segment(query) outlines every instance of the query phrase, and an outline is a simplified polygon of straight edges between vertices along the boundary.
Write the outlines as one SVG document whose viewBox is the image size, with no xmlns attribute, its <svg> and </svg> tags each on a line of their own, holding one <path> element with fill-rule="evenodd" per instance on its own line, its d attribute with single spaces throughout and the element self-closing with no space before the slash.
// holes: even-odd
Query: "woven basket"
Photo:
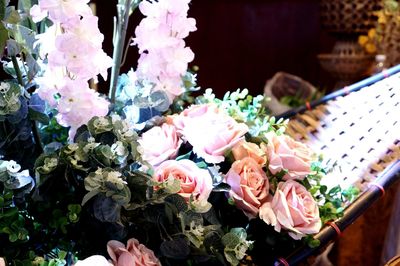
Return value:
<svg viewBox="0 0 400 266">
<path fill-rule="evenodd" d="M 385 65 L 389 67 L 393 66 L 400 63 L 400 19 L 396 16 L 391 16 L 388 20 L 384 27 L 383 36 L 382 40 L 380 44 L 381 45 L 382 53 L 386 55 Z"/>
<path fill-rule="evenodd" d="M 324 28 L 333 33 L 342 33 L 346 34 L 359 33 L 366 33 L 369 29 L 373 27 L 377 17 L 372 13 L 381 9 L 382 5 L 380 0 L 322 0 L 320 5 L 321 21 Z"/>
<path fill-rule="evenodd" d="M 335 162 L 338 167 L 322 181 L 328 186 L 334 186 L 338 184 L 345 188 L 351 185 L 357 185 L 363 192 L 356 201 L 347 207 L 342 218 L 327 225 L 314 237 L 320 240 L 321 244 L 320 248 L 333 240 L 383 194 L 386 188 L 400 178 L 400 65 L 329 95 L 318 101 L 311 103 L 282 115 L 282 117 L 291 117 L 287 130 L 287 133 L 296 139 L 306 143 L 316 151 L 323 153 L 326 161 Z M 277 265 L 293 265 L 305 260 L 319 249 L 303 247 L 287 258 L 281 258 L 277 259 Z"/>
</svg>

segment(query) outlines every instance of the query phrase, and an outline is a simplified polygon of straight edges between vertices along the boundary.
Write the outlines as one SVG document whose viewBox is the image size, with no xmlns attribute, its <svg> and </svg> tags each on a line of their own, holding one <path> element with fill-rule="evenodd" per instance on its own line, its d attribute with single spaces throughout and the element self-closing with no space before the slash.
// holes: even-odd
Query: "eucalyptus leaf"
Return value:
<svg viewBox="0 0 400 266">
<path fill-rule="evenodd" d="M 7 2 L 10 2 L 5 0 L 0 0 L 0 19 L 1 21 L 4 20 L 6 12 L 6 8 L 8 4 Z"/>
<path fill-rule="evenodd" d="M 40 70 L 40 66 L 39 65 L 32 55 L 30 53 L 26 53 L 26 63 L 28 67 L 28 78 L 29 80 L 33 80 L 33 79 Z"/>
<path fill-rule="evenodd" d="M 224 247 L 221 241 L 221 236 L 218 232 L 214 231 L 212 231 L 206 234 L 204 239 L 203 244 L 208 252 L 214 251 L 216 250 L 221 251 L 225 248 Z"/>
<path fill-rule="evenodd" d="M 165 241 L 160 245 L 160 250 L 163 255 L 168 258 L 179 259 L 186 259 L 190 253 L 190 250 L 189 245 L 187 240 L 182 238 L 178 238 L 180 239 Z"/>
<path fill-rule="evenodd" d="M 186 201 L 183 197 L 177 194 L 173 194 L 165 198 L 165 201 L 170 203 L 176 207 L 176 208 L 179 212 L 183 212 L 187 210 L 188 208 Z"/>
<path fill-rule="evenodd" d="M 19 0 L 18 3 L 18 10 L 20 10 L 24 12 L 29 14 L 30 9 L 32 6 L 32 1 L 30 0 Z"/>
<path fill-rule="evenodd" d="M 7 41 L 9 38 L 8 31 L 5 27 L 3 23 L 0 20 L 0 58 L 3 57 L 5 48 L 6 46 Z M 2 12 L 1 7 L 1 5 L 4 1 L 5 0 L 0 0 L 0 13 Z"/>
<path fill-rule="evenodd" d="M 86 194 L 85 195 L 82 200 L 82 201 L 81 205 L 83 206 L 84 205 L 91 199 L 95 196 L 100 193 L 100 190 L 99 189 L 96 189 L 92 190 Z"/>
<path fill-rule="evenodd" d="M 37 54 L 34 48 L 34 43 L 36 42 L 35 33 L 35 32 L 28 28 L 17 24 L 11 24 L 10 23 L 9 28 L 11 34 L 14 38 L 16 42 L 20 45 L 29 53 L 33 53 Z"/>
<path fill-rule="evenodd" d="M 19 44 L 14 40 L 13 39 L 9 39 L 6 41 L 7 51 L 7 55 L 11 57 L 12 56 L 16 56 L 21 52 L 21 48 Z"/>
<path fill-rule="evenodd" d="M 236 247 L 241 241 L 239 237 L 235 233 L 229 232 L 223 236 L 221 240 L 224 246 L 232 249 Z"/>
<path fill-rule="evenodd" d="M 99 220 L 103 222 L 109 222 L 113 223 L 121 221 L 120 220 L 121 204 L 120 206 L 117 202 L 110 198 L 102 196 L 99 196 L 94 200 L 93 205 L 94 216 Z"/>
<path fill-rule="evenodd" d="M 29 108 L 28 110 L 29 116 L 31 120 L 37 121 L 44 125 L 48 125 L 50 120 L 48 116 L 45 114 L 37 111 L 32 108 Z"/>
<path fill-rule="evenodd" d="M 19 23 L 21 19 L 21 18 L 18 11 L 17 10 L 16 11 L 14 6 L 9 6 L 5 8 L 7 9 L 6 10 L 4 20 L 5 21 L 8 23 L 13 24 Z"/>
</svg>

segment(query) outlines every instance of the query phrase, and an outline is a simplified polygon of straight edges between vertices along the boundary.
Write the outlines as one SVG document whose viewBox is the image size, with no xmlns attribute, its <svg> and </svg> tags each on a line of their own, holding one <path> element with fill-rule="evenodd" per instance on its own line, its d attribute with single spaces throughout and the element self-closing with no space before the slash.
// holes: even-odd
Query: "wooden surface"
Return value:
<svg viewBox="0 0 400 266">
<path fill-rule="evenodd" d="M 374 266 L 383 265 L 379 263 L 388 262 L 387 258 L 385 261 L 381 261 L 381 256 L 385 242 L 385 238 L 387 231 L 391 226 L 393 231 L 397 229 L 399 224 L 390 224 L 389 221 L 392 213 L 397 214 L 399 210 L 393 208 L 395 196 L 400 187 L 398 184 L 389 189 L 384 197 L 374 204 L 372 208 L 359 218 L 356 222 L 346 229 L 335 245 L 332 256 L 333 257 L 332 261 L 335 266 L 345 266 L 350 265 L 359 266 Z M 400 234 L 393 238 L 399 238 Z"/>
</svg>

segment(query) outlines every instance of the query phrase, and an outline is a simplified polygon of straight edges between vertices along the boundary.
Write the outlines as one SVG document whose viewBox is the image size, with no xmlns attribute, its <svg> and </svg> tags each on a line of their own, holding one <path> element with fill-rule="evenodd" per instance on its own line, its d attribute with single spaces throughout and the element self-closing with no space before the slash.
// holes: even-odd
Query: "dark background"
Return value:
<svg viewBox="0 0 400 266">
<path fill-rule="evenodd" d="M 251 94 L 262 93 L 265 82 L 278 71 L 285 71 L 299 76 L 309 81 L 320 88 L 330 90 L 334 81 L 321 68 L 316 57 L 318 53 L 331 51 L 334 39 L 321 28 L 319 14 L 319 0 L 192 0 L 189 16 L 196 19 L 198 30 L 190 35 L 186 40 L 187 45 L 191 47 L 195 54 L 195 60 L 190 64 L 199 66 L 198 83 L 203 88 L 212 88 L 221 96 L 225 91 L 240 88 L 248 88 Z M 100 29 L 105 35 L 104 49 L 111 57 L 112 53 L 112 44 L 111 40 L 113 24 L 113 17 L 116 13 L 115 4 L 118 0 L 93 0 L 97 5 L 97 12 Z M 129 49 L 128 59 L 121 71 L 126 72 L 132 67 L 136 68 L 136 61 L 138 57 L 136 46 Z M 136 11 L 132 16 L 130 21 L 127 38 L 134 35 L 134 29 L 142 17 Z M 105 91 L 108 87 L 103 84 L 99 89 Z"/>
</svg>

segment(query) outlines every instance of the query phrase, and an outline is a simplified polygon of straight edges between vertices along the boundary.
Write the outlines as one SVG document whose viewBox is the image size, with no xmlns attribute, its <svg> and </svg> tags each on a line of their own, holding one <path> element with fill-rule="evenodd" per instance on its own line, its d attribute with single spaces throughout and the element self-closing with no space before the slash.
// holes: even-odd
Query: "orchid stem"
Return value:
<svg viewBox="0 0 400 266">
<path fill-rule="evenodd" d="M 118 81 L 119 74 L 120 72 L 122 59 L 124 51 L 125 43 L 126 36 L 132 2 L 137 0 L 126 0 L 124 7 L 117 5 L 118 11 L 117 9 L 118 17 L 114 34 L 113 47 L 114 45 L 113 58 L 113 64 L 110 83 L 109 97 L 111 101 L 111 103 L 115 103 L 117 85 Z M 133 5 L 134 10 L 138 5 Z"/>
</svg>

